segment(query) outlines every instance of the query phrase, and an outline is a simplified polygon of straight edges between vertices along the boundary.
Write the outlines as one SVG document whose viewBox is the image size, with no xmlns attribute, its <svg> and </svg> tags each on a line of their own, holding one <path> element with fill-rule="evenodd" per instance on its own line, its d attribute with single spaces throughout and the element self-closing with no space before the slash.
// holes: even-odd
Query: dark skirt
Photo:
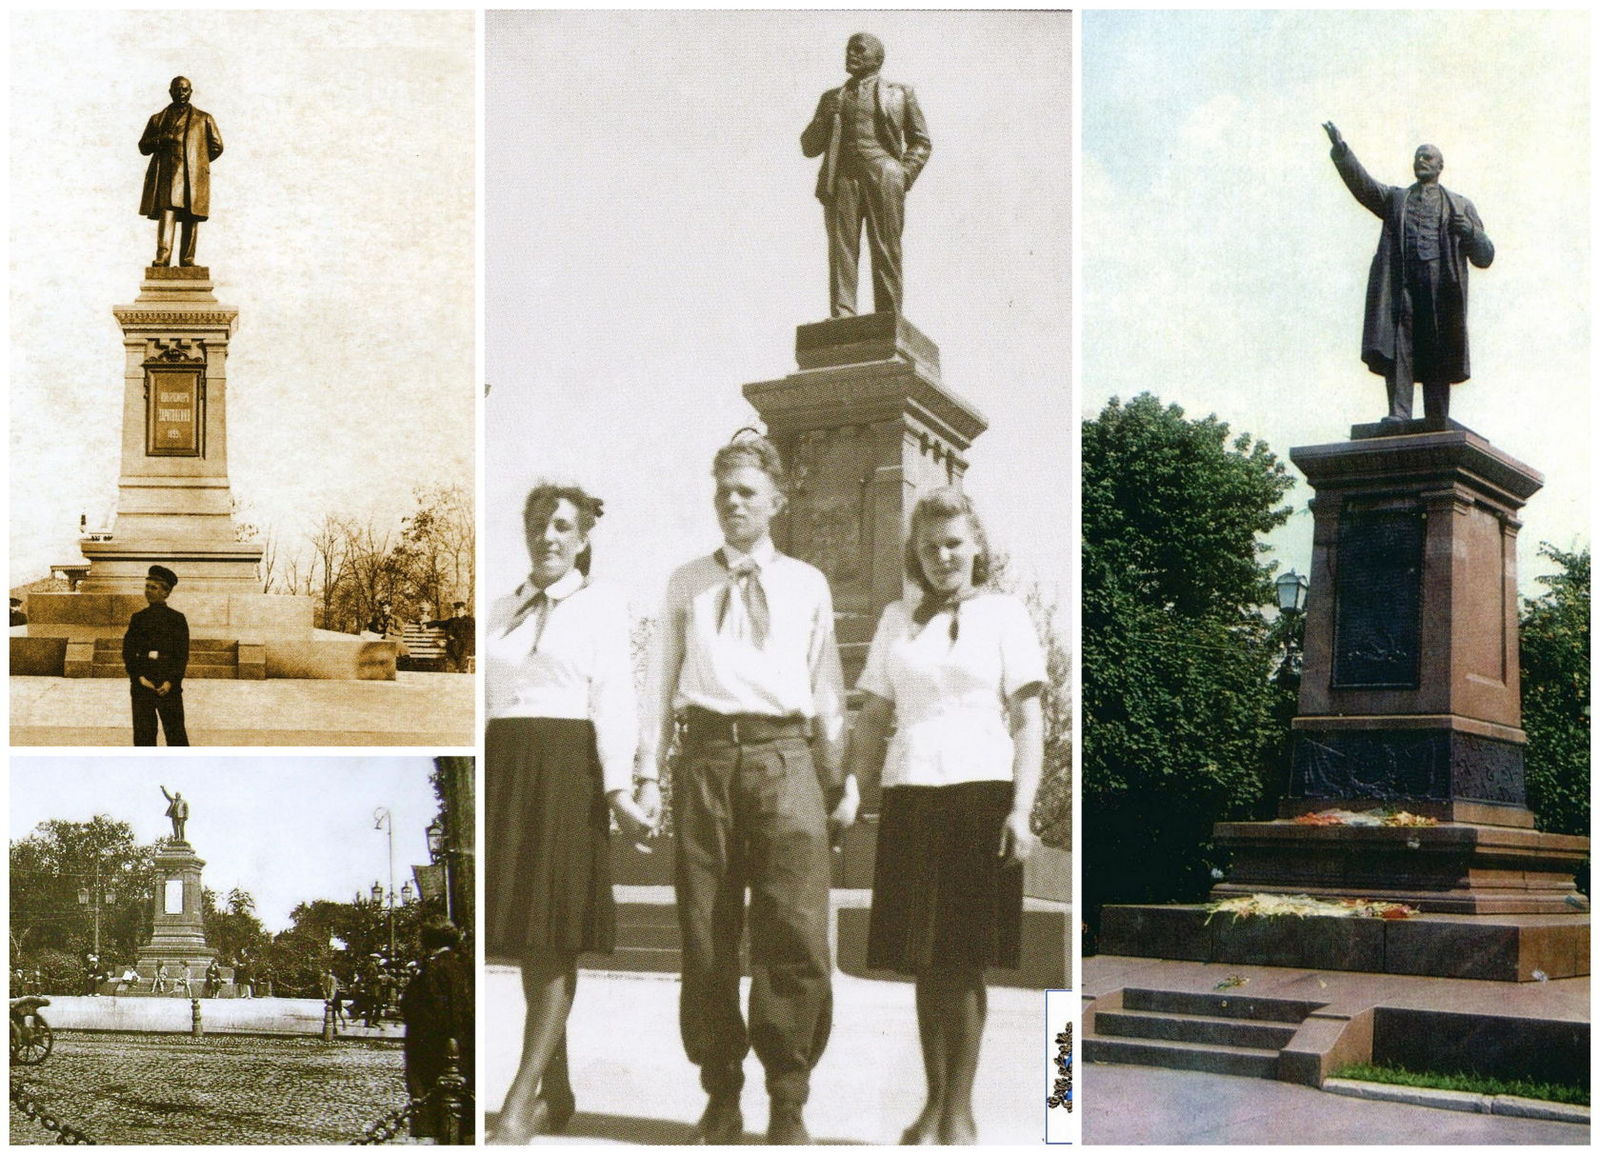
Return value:
<svg viewBox="0 0 1600 1155">
<path fill-rule="evenodd" d="M 487 727 L 485 757 L 485 949 L 488 956 L 522 959 L 537 953 L 612 952 L 615 938 L 615 911 L 609 857 L 609 818 L 593 728 L 589 721 L 541 718 L 491 719 Z"/>
<path fill-rule="evenodd" d="M 884 789 L 877 847 L 868 946 L 868 966 L 918 975 L 936 965 L 965 965 L 1014 969 L 1019 968 L 1023 872 L 1020 864 L 1004 867 L 999 854 L 1002 832 L 1015 793 L 1012 782 L 985 781 L 933 787 L 901 786 Z"/>
</svg>

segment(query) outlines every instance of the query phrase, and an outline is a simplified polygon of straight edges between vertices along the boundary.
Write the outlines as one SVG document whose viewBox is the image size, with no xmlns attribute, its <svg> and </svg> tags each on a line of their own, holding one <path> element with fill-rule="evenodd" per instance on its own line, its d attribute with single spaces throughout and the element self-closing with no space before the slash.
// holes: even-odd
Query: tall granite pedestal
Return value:
<svg viewBox="0 0 1600 1155">
<path fill-rule="evenodd" d="M 1542 486 L 1542 476 L 1454 422 L 1356 425 L 1349 442 L 1292 449 L 1290 455 L 1314 489 L 1314 548 L 1291 779 L 1277 822 L 1220 822 L 1214 840 L 1233 853 L 1232 869 L 1212 897 L 1273 893 L 1404 901 L 1425 917 L 1368 927 L 1365 920 L 1325 920 L 1317 934 L 1239 928 L 1222 918 L 1207 927 L 1178 909 L 1110 908 L 1103 933 L 1107 952 L 1241 962 L 1298 959 L 1280 964 L 1520 980 L 1588 974 L 1588 902 L 1575 888 L 1572 875 L 1588 857 L 1588 838 L 1538 832 L 1525 794 L 1515 555 L 1519 508 Z M 1431 827 L 1300 825 L 1295 817 L 1322 810 L 1403 810 L 1438 822 Z"/>
<path fill-rule="evenodd" d="M 152 938 L 138 953 L 136 966 L 140 974 L 148 979 L 163 964 L 167 964 L 169 975 L 176 975 L 180 966 L 185 966 L 197 995 L 208 965 L 219 953 L 207 944 L 204 933 L 202 911 L 202 870 L 205 865 L 188 842 L 171 841 L 158 850 L 155 859 L 155 889 Z"/>
<path fill-rule="evenodd" d="M 144 606 L 143 584 L 151 564 L 165 565 L 180 577 L 170 604 L 187 616 L 191 633 L 190 678 L 298 678 L 394 680 L 397 645 L 314 630 L 314 600 L 308 596 L 267 594 L 260 573 L 262 545 L 237 541 L 227 460 L 227 357 L 239 310 L 218 302 L 207 267 L 150 267 L 135 302 L 113 308 L 122 332 L 124 349 L 121 460 L 116 518 L 111 530 L 89 532 L 79 544 L 90 565 L 87 575 L 71 593 L 30 594 L 26 636 L 11 639 L 12 671 L 37 675 L 124 677 L 119 644 L 131 614 Z"/>
</svg>

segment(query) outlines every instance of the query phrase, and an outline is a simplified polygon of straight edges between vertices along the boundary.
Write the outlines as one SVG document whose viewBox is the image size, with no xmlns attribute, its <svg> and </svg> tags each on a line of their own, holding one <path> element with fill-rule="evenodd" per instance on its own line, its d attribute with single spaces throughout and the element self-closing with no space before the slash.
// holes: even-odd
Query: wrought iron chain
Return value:
<svg viewBox="0 0 1600 1155">
<path fill-rule="evenodd" d="M 397 1136 L 407 1119 L 431 1100 L 446 1090 L 445 1086 L 437 1085 L 426 1095 L 412 1098 L 402 1107 L 364 1128 L 364 1137 L 353 1141 L 353 1145 L 375 1145 L 389 1142 Z M 466 1109 L 466 1118 L 471 1119 L 471 1106 L 475 1101 L 473 1090 L 461 1087 L 457 1093 Z"/>
<path fill-rule="evenodd" d="M 47 1132 L 56 1136 L 55 1142 L 70 1145 L 96 1145 L 96 1141 L 83 1132 L 53 1116 L 19 1084 L 12 1083 L 10 1087 L 10 1103 L 25 1116 L 36 1122 Z"/>
</svg>

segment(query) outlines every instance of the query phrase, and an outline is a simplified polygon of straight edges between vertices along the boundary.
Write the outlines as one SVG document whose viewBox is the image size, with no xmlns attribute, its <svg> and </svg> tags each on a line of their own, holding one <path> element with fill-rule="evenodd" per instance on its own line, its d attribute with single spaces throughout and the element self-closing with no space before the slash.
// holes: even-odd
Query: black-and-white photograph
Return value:
<svg viewBox="0 0 1600 1155">
<path fill-rule="evenodd" d="M 473 741 L 475 644 L 475 21 L 472 12 L 191 11 L 28 12 L 10 18 L 10 82 L 17 112 L 11 117 L 10 240 L 10 739 L 20 746 L 469 746 Z"/>
<path fill-rule="evenodd" d="M 10 1144 L 67 1142 L 127 1145 L 342 1144 L 413 1140 L 453 1145 L 473 1142 L 475 1089 L 474 945 L 476 941 L 474 759 L 463 757 L 219 757 L 101 755 L 10 759 Z"/>
<path fill-rule="evenodd" d="M 1070 13 L 490 12 L 485 21 L 486 561 L 496 602 L 486 616 L 484 1104 L 489 1142 L 1034 1144 L 1046 1135 L 1045 990 L 1071 985 L 1070 579 L 1070 238 L 1072 25 Z"/>
</svg>

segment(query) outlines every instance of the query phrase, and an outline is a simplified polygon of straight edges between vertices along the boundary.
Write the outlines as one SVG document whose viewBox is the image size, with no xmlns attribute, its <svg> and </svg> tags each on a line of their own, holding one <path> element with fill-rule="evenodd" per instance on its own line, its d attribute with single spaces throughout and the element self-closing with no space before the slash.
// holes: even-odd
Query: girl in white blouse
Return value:
<svg viewBox="0 0 1600 1155">
<path fill-rule="evenodd" d="M 617 590 L 589 582 L 589 534 L 601 511 L 601 502 L 577 487 L 542 484 L 533 489 L 523 511 L 531 574 L 512 596 L 496 603 L 487 639 L 486 830 L 485 934 L 487 955 L 519 959 L 527 1005 L 521 1063 L 502 1106 L 492 1143 L 521 1144 L 540 1133 L 562 1130 L 576 1108 L 566 1063 L 565 1029 L 575 990 L 577 956 L 584 951 L 612 952 L 615 935 L 615 912 L 610 880 L 608 806 L 628 836 L 641 837 L 651 821 L 630 794 L 637 732 L 626 601 Z"/>
<path fill-rule="evenodd" d="M 914 508 L 906 549 L 906 570 L 922 597 L 889 604 L 880 619 L 858 687 L 866 696 L 850 740 L 849 776 L 866 778 L 893 723 L 882 775 L 883 792 L 868 947 L 868 966 L 913 973 L 928 1092 L 926 1107 L 901 1137 L 904 1145 L 975 1143 L 972 1094 L 986 1012 L 985 967 L 1019 967 L 1023 861 L 1035 845 L 1030 819 L 1042 763 L 1044 659 L 1027 610 L 1017 598 L 985 587 L 991 565 L 983 529 L 968 499 L 952 488 L 926 494 Z"/>
</svg>

